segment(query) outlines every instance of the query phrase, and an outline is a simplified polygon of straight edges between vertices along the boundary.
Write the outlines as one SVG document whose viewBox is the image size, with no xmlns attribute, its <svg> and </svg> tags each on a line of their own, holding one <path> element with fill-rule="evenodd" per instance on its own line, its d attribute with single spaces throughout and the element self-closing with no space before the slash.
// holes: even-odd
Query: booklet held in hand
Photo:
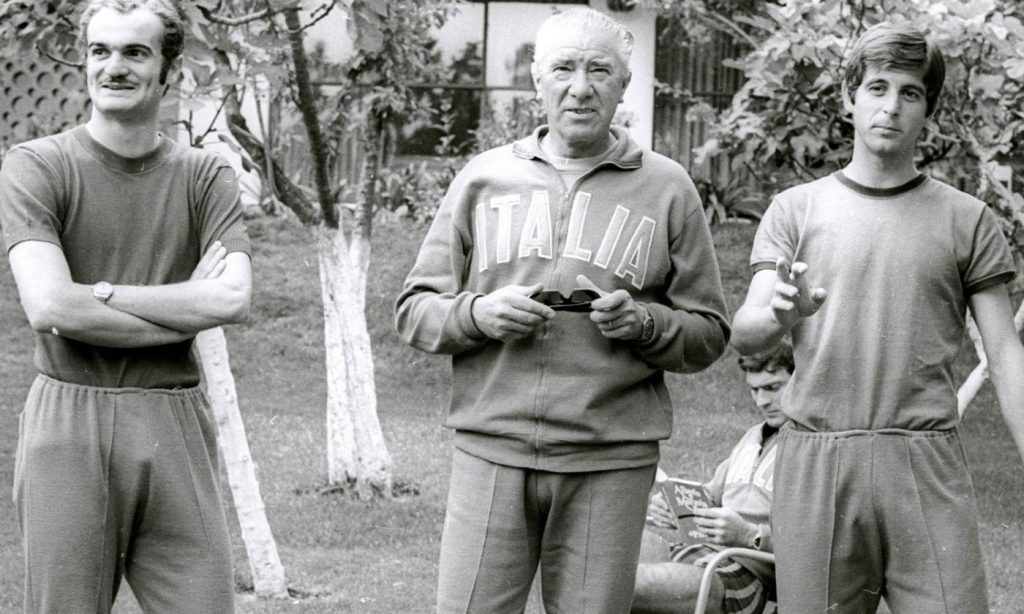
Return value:
<svg viewBox="0 0 1024 614">
<path fill-rule="evenodd" d="M 668 478 L 660 483 L 663 494 L 674 514 L 678 528 L 679 545 L 687 546 L 704 542 L 708 538 L 695 521 L 694 510 L 717 507 L 701 482 L 678 478 Z"/>
</svg>

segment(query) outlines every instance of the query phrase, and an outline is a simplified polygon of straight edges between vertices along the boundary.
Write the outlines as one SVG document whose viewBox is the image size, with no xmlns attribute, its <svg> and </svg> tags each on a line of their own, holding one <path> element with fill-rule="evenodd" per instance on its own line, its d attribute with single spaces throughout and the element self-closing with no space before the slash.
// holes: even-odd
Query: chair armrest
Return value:
<svg viewBox="0 0 1024 614">
<path fill-rule="evenodd" d="M 774 554 L 748 548 L 736 547 L 730 547 L 720 551 L 711 558 L 704 572 L 700 585 L 694 614 L 705 614 L 712 579 L 716 569 L 725 558 L 745 558 L 773 564 L 775 560 Z"/>
</svg>

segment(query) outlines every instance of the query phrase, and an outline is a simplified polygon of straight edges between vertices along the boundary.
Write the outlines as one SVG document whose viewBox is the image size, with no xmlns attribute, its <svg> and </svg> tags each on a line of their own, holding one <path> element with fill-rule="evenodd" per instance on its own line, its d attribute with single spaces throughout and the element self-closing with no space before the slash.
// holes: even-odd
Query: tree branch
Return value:
<svg viewBox="0 0 1024 614">
<path fill-rule="evenodd" d="M 216 110 L 214 115 L 211 119 L 207 128 L 202 134 L 195 137 L 192 142 L 193 146 L 198 146 L 203 140 L 208 135 L 214 130 L 216 121 L 223 111 L 227 102 L 228 96 L 225 96 L 220 103 Z"/>
<path fill-rule="evenodd" d="M 239 26 L 258 21 L 272 18 L 275 14 L 286 13 L 298 10 L 299 3 L 279 9 L 274 9 L 268 4 L 268 8 L 263 10 L 236 17 L 224 16 L 217 14 L 221 6 L 220 1 L 212 10 L 200 4 L 197 5 L 198 10 L 202 13 L 204 17 L 213 23 L 231 27 Z"/>
<path fill-rule="evenodd" d="M 37 40 L 34 46 L 39 53 L 52 61 L 62 65 L 74 68 L 79 70 L 84 68 L 84 64 L 80 62 L 73 62 L 56 56 L 52 54 L 47 50 L 43 48 L 40 40 Z"/>
<path fill-rule="evenodd" d="M 319 123 L 314 90 L 311 82 L 300 22 L 297 9 L 285 12 L 285 22 L 288 29 L 288 37 L 290 45 L 299 108 L 309 141 L 309 147 L 313 164 L 315 187 L 321 210 L 324 224 L 336 230 L 340 225 L 339 215 L 331 194 L 328 164 L 329 152 Z"/>
<path fill-rule="evenodd" d="M 241 113 L 235 110 L 229 110 L 226 114 L 228 130 L 258 168 L 270 170 L 272 179 L 268 180 L 281 202 L 294 212 L 301 222 L 307 226 L 318 226 L 322 220 L 321 214 L 302 190 L 291 181 L 276 160 L 268 158 L 261 142 L 249 130 Z"/>
<path fill-rule="evenodd" d="M 274 191 L 275 196 L 286 206 L 293 211 L 304 225 L 316 227 L 322 220 L 320 213 L 304 192 L 287 175 L 283 168 L 269 155 L 262 142 L 251 133 L 241 112 L 237 85 L 226 86 L 224 110 L 228 131 L 257 168 L 261 169 L 264 179 Z M 214 55 L 218 63 L 230 70 L 230 57 L 221 50 L 215 50 Z"/>
<path fill-rule="evenodd" d="M 730 32 L 736 37 L 741 39 L 753 48 L 757 48 L 757 42 L 747 33 L 723 16 L 713 11 L 709 11 L 708 15 L 712 21 L 717 21 L 718 30 Z"/>
<path fill-rule="evenodd" d="M 337 0 L 333 0 L 330 2 L 326 2 L 311 13 L 310 22 L 300 27 L 298 31 L 303 31 L 309 29 L 325 18 L 330 14 L 337 4 Z M 318 11 L 323 11 L 320 15 L 316 15 Z"/>
</svg>

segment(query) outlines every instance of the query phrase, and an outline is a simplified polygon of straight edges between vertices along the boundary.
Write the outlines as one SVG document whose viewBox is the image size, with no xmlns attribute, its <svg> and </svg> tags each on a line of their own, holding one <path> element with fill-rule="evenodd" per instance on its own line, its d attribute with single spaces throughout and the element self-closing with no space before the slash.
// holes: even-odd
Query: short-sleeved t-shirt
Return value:
<svg viewBox="0 0 1024 614">
<path fill-rule="evenodd" d="M 0 168 L 0 221 L 7 250 L 26 240 L 46 241 L 62 247 L 74 282 L 85 284 L 107 281 L 115 284 L 156 285 L 187 281 L 202 254 L 217 239 L 231 252 L 249 252 L 249 243 L 243 223 L 236 176 L 227 162 L 214 153 L 186 147 L 163 137 L 156 150 L 140 158 L 126 159 L 93 140 L 83 125 L 69 131 L 16 146 L 7 152 Z M 40 372 L 62 381 L 105 387 L 174 388 L 198 384 L 199 372 L 191 356 L 191 342 L 144 348 L 104 348 L 47 333 L 37 333 L 35 363 Z"/>
<path fill-rule="evenodd" d="M 778 258 L 807 262 L 810 285 L 825 287 L 830 294 L 818 313 L 798 323 L 793 330 L 796 371 L 780 397 L 781 408 L 796 424 L 814 431 L 896 428 L 919 430 L 952 428 L 959 422 L 952 365 L 962 344 L 969 295 L 989 285 L 1010 281 L 1016 274 L 1010 250 L 994 216 L 983 202 L 924 175 L 896 189 L 874 189 L 862 186 L 838 173 L 782 192 L 772 201 L 757 231 L 751 257 L 753 271 L 774 267 Z"/>
</svg>

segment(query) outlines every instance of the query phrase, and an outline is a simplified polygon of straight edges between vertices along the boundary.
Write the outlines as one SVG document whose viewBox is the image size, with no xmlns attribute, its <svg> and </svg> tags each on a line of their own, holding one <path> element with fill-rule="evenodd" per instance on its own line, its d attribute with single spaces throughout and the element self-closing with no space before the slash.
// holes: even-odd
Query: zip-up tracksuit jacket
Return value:
<svg viewBox="0 0 1024 614">
<path fill-rule="evenodd" d="M 695 186 L 682 166 L 661 155 L 640 149 L 624 130 L 613 128 L 618 144 L 609 156 L 567 188 L 538 143 L 547 129 L 542 126 L 524 140 L 477 155 L 453 180 L 397 301 L 397 329 L 406 342 L 423 351 L 452 355 L 452 392 L 445 424 L 456 431 L 454 445 L 466 452 L 497 464 L 556 472 L 597 471 L 638 467 L 658 462 L 658 441 L 672 435 L 672 411 L 662 372 L 700 372 L 724 352 L 730 334 L 718 268 L 708 226 Z M 587 314 L 561 311 L 527 338 L 506 343 L 487 337 L 478 329 L 470 312 L 474 299 L 506 286 L 537 284 L 569 294 L 578 274 L 584 274 L 606 291 L 625 288 L 636 301 L 645 303 L 654 320 L 655 336 L 646 343 L 605 339 Z"/>
</svg>

